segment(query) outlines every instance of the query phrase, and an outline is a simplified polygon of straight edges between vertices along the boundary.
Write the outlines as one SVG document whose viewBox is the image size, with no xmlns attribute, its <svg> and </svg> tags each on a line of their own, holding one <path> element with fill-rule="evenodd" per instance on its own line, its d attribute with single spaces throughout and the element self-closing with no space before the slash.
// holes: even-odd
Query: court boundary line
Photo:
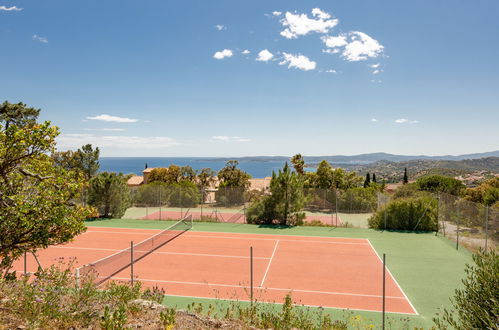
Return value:
<svg viewBox="0 0 499 330">
<path fill-rule="evenodd" d="M 283 239 L 279 239 L 280 241 L 287 242 L 317 243 L 322 244 L 333 244 L 356 245 L 369 245 L 365 243 L 345 242 L 324 241 L 316 240 L 301 240 Z M 237 239 L 246 240 L 249 238 L 239 237 L 215 236 L 205 235 L 193 235 L 189 236 L 188 234 L 184 237 L 193 237 L 210 238 Z M 120 234 L 124 234 L 124 232 L 108 231 L 88 231 L 91 233 L 103 233 Z M 255 240 L 268 241 L 275 241 L 275 239 L 267 238 L 251 238 Z M 343 238 L 343 239 L 366 240 L 368 240 L 364 238 Z M 134 232 L 130 232 L 130 234 L 136 234 L 147 235 L 147 233 Z M 327 237 L 319 236 L 322 238 L 328 238 L 333 239 L 340 238 L 342 237 Z M 314 237 L 302 236 L 294 235 L 294 237 L 299 237 L 312 238 Z M 224 234 L 241 234 L 239 233 L 229 233 Z M 278 236 L 280 235 L 269 234 L 272 236 Z M 204 233 L 202 232 L 195 232 L 198 233 Z M 211 232 L 214 233 L 220 233 L 218 232 Z M 259 234 L 253 234 L 256 235 L 261 235 Z"/>
<path fill-rule="evenodd" d="M 380 313 L 382 312 L 377 310 L 359 309 L 348 308 L 334 307 L 327 307 L 319 305 L 310 305 L 293 302 L 295 306 L 311 307 L 316 308 L 330 309 L 346 311 L 356 311 L 367 312 Z M 250 303 L 250 300 L 246 300 L 240 299 L 242 300 L 227 298 L 209 298 L 197 296 L 181 295 L 165 294 L 165 296 L 170 297 L 194 298 L 196 299 L 217 300 L 227 301 L 240 302 Z M 385 312 L 391 314 L 406 315 L 413 316 L 420 316 L 418 315 L 412 313 L 394 312 Z M 257 303 L 277 305 L 282 305 L 285 303 L 278 302 L 274 302 L 256 301 Z"/>
<path fill-rule="evenodd" d="M 260 286 L 260 288 L 263 287 L 264 282 L 266 278 L 272 262 L 276 251 L 279 243 L 279 240 L 277 240 L 275 245 L 271 256 L 267 266 L 263 277 Z"/>
<path fill-rule="evenodd" d="M 368 238 L 362 237 L 348 237 L 326 236 L 320 236 L 298 235 L 280 234 L 258 233 L 252 233 L 234 232 L 226 231 L 228 232 L 210 231 L 193 230 L 196 223 L 194 220 L 193 227 L 188 232 L 205 233 L 209 233 L 230 234 L 253 235 L 276 236 L 298 237 L 317 238 L 326 238 L 347 239 L 364 240 L 368 240 Z M 109 229 L 107 228 L 122 229 L 131 230 L 135 229 L 142 230 L 152 230 L 161 231 L 165 229 L 143 228 L 137 228 L 115 227 L 107 227 L 89 226 L 86 228 L 104 228 Z M 134 220 L 133 218 L 129 220 Z M 170 221 L 173 222 L 175 221 Z"/>
<path fill-rule="evenodd" d="M 158 251 L 154 251 L 149 254 L 156 254 L 179 255 L 193 256 L 208 257 L 215 257 L 228 258 L 247 259 L 251 258 L 248 256 L 236 256 L 226 255 L 210 254 L 190 253 L 174 252 Z M 53 248 L 66 249 L 88 250 L 101 251 L 110 251 L 108 252 L 123 251 L 118 249 L 98 248 L 74 247 L 66 246 L 53 246 Z M 253 259 L 267 260 L 271 258 L 267 257 L 253 257 Z M 142 251 L 138 250 L 134 250 L 134 252 L 148 252 L 148 250 Z"/>
<path fill-rule="evenodd" d="M 373 295 L 367 294 L 353 293 L 333 292 L 312 290 L 298 289 L 283 288 L 261 287 L 256 287 L 256 289 L 264 291 L 268 290 L 271 291 L 281 291 L 296 292 L 317 294 L 330 295 L 352 296 L 355 297 L 378 298 L 382 298 L 382 295 Z M 245 289 L 249 289 L 252 287 L 245 285 L 226 284 L 203 282 L 180 281 L 166 280 L 142 279 L 138 278 L 139 281 L 150 282 L 168 283 L 175 284 L 188 285 L 203 286 L 224 287 Z M 389 299 L 395 299 L 403 300 L 407 299 L 403 296 L 385 296 Z M 123 281 L 129 281 L 129 278 L 117 277 L 112 277 L 111 279 Z M 206 299 L 212 299 L 211 297 Z"/>
<path fill-rule="evenodd" d="M 391 272 L 388 266 L 385 266 L 385 267 L 392 279 L 399 289 L 404 296 L 407 301 L 415 313 L 415 315 L 420 315 L 414 306 L 411 301 L 406 294 L 398 282 Z M 374 252 L 378 258 L 381 263 L 382 265 L 383 263 L 382 259 L 372 244 L 368 238 L 367 240 L 371 248 Z"/>
</svg>

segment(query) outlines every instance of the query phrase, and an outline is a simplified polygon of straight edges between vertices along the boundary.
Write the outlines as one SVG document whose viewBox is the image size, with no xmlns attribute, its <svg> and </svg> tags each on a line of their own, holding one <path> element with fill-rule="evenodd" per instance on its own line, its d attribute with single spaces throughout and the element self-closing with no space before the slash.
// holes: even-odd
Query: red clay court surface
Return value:
<svg viewBox="0 0 499 330">
<path fill-rule="evenodd" d="M 382 263 L 369 241 L 365 239 L 277 235 L 201 232 L 191 231 L 186 232 L 136 263 L 134 268 L 136 277 L 147 286 L 158 286 L 165 289 L 167 295 L 249 301 L 249 275 L 250 271 L 249 248 L 253 246 L 254 262 L 254 296 L 257 301 L 282 303 L 285 295 L 291 291 L 294 302 L 305 305 L 368 311 L 382 311 Z M 129 246 L 131 241 L 139 242 L 156 234 L 161 230 L 90 227 L 71 244 L 51 247 L 39 253 L 39 261 L 45 267 L 61 258 L 77 257 L 79 266 L 101 259 Z M 386 311 L 394 313 L 418 314 L 392 275 L 388 270 L 386 281 Z M 129 268 L 113 276 L 114 280 L 130 280 Z M 35 271 L 35 261 L 29 258 L 28 271 Z M 23 270 L 22 260 L 15 263 L 15 270 Z"/>
<path fill-rule="evenodd" d="M 194 220 L 198 220 L 204 217 L 209 217 L 218 219 L 219 222 L 238 223 L 246 223 L 246 217 L 242 211 L 237 213 L 231 212 L 204 212 L 204 213 L 193 211 L 188 213 L 192 216 Z M 182 218 L 186 215 L 186 212 L 163 210 L 146 215 L 140 219 L 145 220 L 176 220 Z M 321 222 L 325 224 L 337 226 L 341 225 L 341 219 L 334 214 L 330 215 L 313 215 L 307 214 L 304 221 L 309 222 L 316 220 Z"/>
</svg>

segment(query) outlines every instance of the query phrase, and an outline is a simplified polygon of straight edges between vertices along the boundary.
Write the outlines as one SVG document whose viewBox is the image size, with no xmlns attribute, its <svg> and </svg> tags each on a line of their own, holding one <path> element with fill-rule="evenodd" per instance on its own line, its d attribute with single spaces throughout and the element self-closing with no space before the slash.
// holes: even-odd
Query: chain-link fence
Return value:
<svg viewBox="0 0 499 330">
<path fill-rule="evenodd" d="M 438 211 L 439 233 L 455 242 L 457 249 L 460 245 L 474 250 L 480 248 L 487 249 L 493 249 L 497 248 L 499 240 L 498 230 L 499 224 L 499 209 L 478 203 L 471 202 L 456 196 L 443 193 L 437 194 L 438 202 Z"/>
<path fill-rule="evenodd" d="M 256 190 L 250 190 L 240 187 L 199 188 L 193 185 L 182 185 L 149 184 L 131 188 L 132 194 L 132 206 L 128 208 L 123 218 L 136 219 L 165 220 L 174 220 L 179 219 L 190 213 L 195 221 L 246 223 L 246 211 L 252 202 L 269 193 L 266 189 Z M 367 227 L 367 220 L 372 213 L 376 211 L 378 203 L 378 196 L 375 191 L 358 188 L 345 190 L 306 188 L 303 192 L 303 210 L 306 215 L 305 222 L 309 225 L 321 225 Z"/>
</svg>

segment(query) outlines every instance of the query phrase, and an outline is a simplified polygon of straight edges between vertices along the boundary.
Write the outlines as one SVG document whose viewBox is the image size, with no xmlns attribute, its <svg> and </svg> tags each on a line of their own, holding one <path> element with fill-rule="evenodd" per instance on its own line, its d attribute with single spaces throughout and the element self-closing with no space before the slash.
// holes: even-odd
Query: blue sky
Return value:
<svg viewBox="0 0 499 330">
<path fill-rule="evenodd" d="M 60 128 L 59 149 L 76 148 L 87 142 L 99 146 L 103 156 L 209 156 L 358 154 L 379 151 L 404 154 L 456 154 L 499 150 L 499 2 L 494 0 L 460 1 L 346 1 L 126 1 L 0 0 L 0 100 L 25 103 L 42 109 L 42 119 L 50 120 Z"/>
</svg>

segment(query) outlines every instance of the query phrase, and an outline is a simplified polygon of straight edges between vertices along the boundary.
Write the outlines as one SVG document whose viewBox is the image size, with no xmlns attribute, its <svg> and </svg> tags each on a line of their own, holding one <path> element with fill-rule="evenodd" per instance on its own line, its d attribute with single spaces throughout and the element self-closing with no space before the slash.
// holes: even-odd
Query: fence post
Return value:
<svg viewBox="0 0 499 330">
<path fill-rule="evenodd" d="M 437 193 L 437 207 L 436 211 L 437 221 L 437 232 L 436 230 L 435 236 L 438 236 L 439 228 L 440 230 L 439 214 L 439 193 Z"/>
<path fill-rule="evenodd" d="M 489 211 L 489 207 L 490 206 L 486 205 L 485 210 L 485 252 L 487 252 L 488 245 L 488 223 Z"/>
<path fill-rule="evenodd" d="M 130 263 L 131 261 L 130 268 L 131 284 L 133 287 L 134 283 L 134 245 L 132 240 L 130 243 L 130 259 L 131 257 Z"/>
<path fill-rule="evenodd" d="M 24 276 L 28 275 L 27 274 L 27 254 L 28 253 L 24 252 Z"/>
<path fill-rule="evenodd" d="M 457 222 L 456 239 L 456 250 L 458 250 L 459 244 L 459 239 L 460 223 L 460 216 L 459 205 L 457 208 Z"/>
<path fill-rule="evenodd" d="M 79 289 L 80 287 L 80 268 L 76 268 L 75 271 L 76 288 Z"/>
<path fill-rule="evenodd" d="M 162 203 L 161 196 L 162 198 L 161 193 L 161 186 L 158 186 L 159 194 L 159 220 L 162 220 Z"/>
<path fill-rule="evenodd" d="M 383 271 L 382 290 L 382 329 L 385 329 L 385 301 L 386 281 L 386 255 L 387 254 L 383 253 Z"/>
<path fill-rule="evenodd" d="M 336 224 L 336 228 L 338 225 L 338 205 L 337 198 L 338 200 L 337 195 L 337 191 L 336 189 L 334 190 L 335 194 L 335 204 L 336 218 L 335 220 Z"/>
<path fill-rule="evenodd" d="M 253 248 L 251 245 L 250 250 L 250 298 L 251 308 L 253 304 Z"/>
</svg>

